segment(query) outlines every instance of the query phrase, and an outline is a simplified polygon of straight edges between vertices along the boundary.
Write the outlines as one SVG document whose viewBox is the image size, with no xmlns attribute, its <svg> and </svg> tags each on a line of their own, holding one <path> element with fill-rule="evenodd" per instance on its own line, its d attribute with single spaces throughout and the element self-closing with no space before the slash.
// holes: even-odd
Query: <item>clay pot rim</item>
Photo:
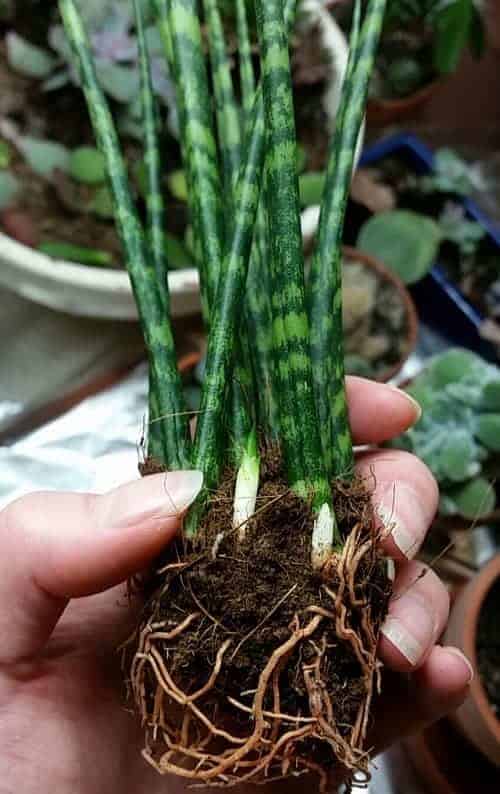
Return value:
<svg viewBox="0 0 500 794">
<path fill-rule="evenodd" d="M 381 382 L 388 382 L 402 369 L 405 363 L 416 348 L 419 322 L 417 310 L 409 292 L 402 280 L 382 262 L 371 255 L 354 247 L 342 246 L 343 255 L 346 259 L 360 262 L 368 268 L 374 271 L 379 278 L 388 282 L 394 287 L 405 307 L 408 325 L 406 337 L 407 341 L 407 351 L 395 364 L 380 374 L 377 380 Z"/>
<path fill-rule="evenodd" d="M 443 83 L 443 78 L 436 77 L 413 93 L 401 98 L 383 99 L 385 98 L 372 98 L 367 101 L 367 120 L 375 125 L 394 123 L 400 118 L 404 118 L 423 105 L 432 97 Z"/>
<path fill-rule="evenodd" d="M 202 354 L 200 350 L 192 350 L 194 351 L 183 354 L 178 360 L 178 370 L 181 375 L 185 375 L 194 369 L 200 362 L 202 358 Z"/>
<path fill-rule="evenodd" d="M 427 97 L 430 94 L 434 93 L 435 89 L 443 82 L 443 77 L 435 77 L 435 78 L 411 93 L 403 97 L 392 97 L 391 99 L 387 99 L 375 97 L 368 100 L 369 104 L 378 107 L 390 108 L 406 106 Z"/>
<path fill-rule="evenodd" d="M 487 596 L 496 581 L 500 579 L 500 554 L 497 555 L 483 568 L 478 573 L 465 588 L 467 592 L 461 629 L 462 639 L 462 647 L 466 655 L 471 661 L 475 670 L 478 671 L 477 646 L 477 636 L 479 616 Z M 500 746 L 500 721 L 495 715 L 480 675 L 476 673 L 470 685 L 470 692 L 489 729 L 495 737 Z"/>
<path fill-rule="evenodd" d="M 427 98 L 442 84 L 443 79 L 439 77 L 435 77 L 415 91 L 403 97 L 385 98 L 370 98 L 368 101 L 369 106 L 387 109 L 396 109 L 405 108 L 415 103 Z"/>
</svg>

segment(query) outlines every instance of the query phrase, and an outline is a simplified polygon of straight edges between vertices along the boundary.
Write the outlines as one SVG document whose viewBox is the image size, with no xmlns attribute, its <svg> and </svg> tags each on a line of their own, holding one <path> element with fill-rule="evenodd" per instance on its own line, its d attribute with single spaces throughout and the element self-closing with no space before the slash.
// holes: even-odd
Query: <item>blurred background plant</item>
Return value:
<svg viewBox="0 0 500 794">
<path fill-rule="evenodd" d="M 120 122 L 122 130 L 128 134 L 140 138 L 140 115 L 138 49 L 131 3 L 127 0 L 86 0 L 79 5 L 90 35 L 99 79 L 102 87 L 108 96 L 122 106 Z M 50 8 L 47 17 L 52 19 L 48 27 L 46 44 L 42 45 L 29 40 L 16 32 L 7 33 L 6 40 L 8 61 L 11 68 L 18 73 L 41 81 L 46 92 L 61 89 L 70 82 L 77 81 L 70 50 L 64 31 L 56 16 L 51 17 Z M 149 23 L 146 33 L 155 92 L 168 111 L 168 121 L 170 130 L 177 133 L 177 119 L 175 105 L 175 97 L 165 61 L 159 31 L 152 21 L 151 0 L 142 0 L 146 19 Z"/>
<path fill-rule="evenodd" d="M 489 515 L 497 506 L 497 493 L 494 487 L 500 456 L 500 369 L 467 350 L 455 348 L 433 357 L 423 372 L 416 377 L 407 390 L 419 403 L 423 410 L 422 417 L 413 428 L 393 442 L 393 446 L 413 452 L 425 461 L 439 482 L 441 490 L 440 511 L 442 515 L 458 515 L 473 520 Z"/>
<path fill-rule="evenodd" d="M 464 52 L 468 48 L 475 58 L 481 57 L 485 49 L 485 36 L 483 19 L 479 4 L 473 0 L 392 0 L 388 6 L 384 33 L 376 71 L 372 86 L 372 97 L 399 98 L 409 96 L 437 78 L 454 73 Z"/>
</svg>

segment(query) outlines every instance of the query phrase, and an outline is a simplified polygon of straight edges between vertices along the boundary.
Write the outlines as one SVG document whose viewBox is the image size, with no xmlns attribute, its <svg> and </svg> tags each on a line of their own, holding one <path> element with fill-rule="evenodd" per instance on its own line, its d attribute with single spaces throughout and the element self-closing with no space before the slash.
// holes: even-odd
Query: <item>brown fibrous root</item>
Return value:
<svg viewBox="0 0 500 794">
<path fill-rule="evenodd" d="M 370 720 L 372 699 L 379 685 L 380 672 L 376 654 L 379 629 L 386 611 L 390 588 L 378 547 L 379 535 L 364 484 L 335 492 L 336 505 L 344 527 L 349 529 L 342 551 L 332 557 L 320 575 L 309 567 L 310 545 L 298 539 L 308 537 L 310 512 L 283 488 L 270 471 L 261 499 L 275 500 L 280 487 L 284 498 L 277 515 L 275 504 L 266 519 L 265 509 L 249 530 L 245 549 L 231 532 L 218 547 L 216 560 L 210 557 L 211 539 L 230 518 L 232 480 L 227 482 L 213 499 L 201 549 L 182 547 L 182 543 L 156 566 L 162 571 L 149 584 L 149 596 L 141 625 L 126 651 L 130 673 L 129 686 L 145 730 L 144 758 L 161 774 L 173 773 L 203 786 L 231 786 L 246 781 L 258 783 L 314 772 L 322 792 L 341 779 L 368 777 L 369 755 L 365 746 Z"/>
</svg>

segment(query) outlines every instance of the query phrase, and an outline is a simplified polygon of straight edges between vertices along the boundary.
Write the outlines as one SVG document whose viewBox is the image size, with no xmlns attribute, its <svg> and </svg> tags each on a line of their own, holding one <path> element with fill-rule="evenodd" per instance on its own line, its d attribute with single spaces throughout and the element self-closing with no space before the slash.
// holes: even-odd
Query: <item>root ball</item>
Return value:
<svg viewBox="0 0 500 794">
<path fill-rule="evenodd" d="M 346 541 L 342 551 L 332 557 L 321 573 L 314 571 L 310 563 L 313 516 L 308 506 L 287 490 L 274 459 L 266 461 L 256 512 L 241 543 L 231 526 L 234 477 L 230 472 L 212 498 L 195 545 L 187 544 L 182 538 L 166 552 L 145 584 L 146 601 L 140 626 L 124 652 L 129 673 L 129 691 L 145 729 L 144 757 L 162 774 L 173 773 L 205 786 L 230 786 L 246 781 L 259 783 L 312 772 L 317 775 L 321 791 L 354 774 L 367 774 L 369 757 L 365 743 L 379 671 L 376 652 L 379 630 L 387 609 L 390 588 L 380 551 L 370 498 L 364 483 L 336 484 L 333 493 L 335 510 Z"/>
</svg>

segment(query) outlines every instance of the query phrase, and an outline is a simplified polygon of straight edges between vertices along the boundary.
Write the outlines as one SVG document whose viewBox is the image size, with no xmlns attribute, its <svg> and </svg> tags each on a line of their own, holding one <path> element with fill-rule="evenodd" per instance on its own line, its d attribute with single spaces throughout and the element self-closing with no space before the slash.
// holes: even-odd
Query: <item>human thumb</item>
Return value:
<svg viewBox="0 0 500 794">
<path fill-rule="evenodd" d="M 181 517 L 196 498 L 203 486 L 203 474 L 198 471 L 177 471 L 152 476 L 135 481 L 102 495 L 69 493 L 37 493 L 21 498 L 0 512 L 0 634 L 4 639 L 0 653 L 0 663 L 32 655 L 45 643 L 53 630 L 69 599 L 90 595 L 110 588 L 145 568 L 175 535 L 180 525 Z"/>
</svg>

